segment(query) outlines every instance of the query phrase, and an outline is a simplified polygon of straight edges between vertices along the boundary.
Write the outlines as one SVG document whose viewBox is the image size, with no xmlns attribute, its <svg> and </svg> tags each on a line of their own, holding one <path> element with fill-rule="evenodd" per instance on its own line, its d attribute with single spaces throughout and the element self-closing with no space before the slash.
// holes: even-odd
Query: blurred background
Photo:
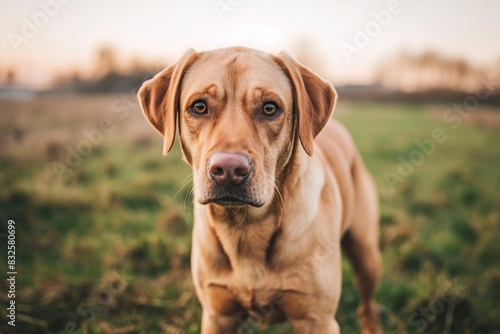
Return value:
<svg viewBox="0 0 500 334">
<path fill-rule="evenodd" d="M 141 2 L 57 0 L 24 1 L 2 0 L 0 8 L 0 164 L 1 333 L 199 333 L 201 309 L 193 290 L 189 271 L 192 219 L 190 171 L 177 148 L 166 157 L 162 157 L 162 139 L 143 117 L 135 97 L 140 84 L 179 58 L 189 48 L 202 50 L 239 45 L 274 53 L 284 50 L 333 83 L 340 95 L 334 115 L 349 128 L 377 183 L 381 202 L 381 244 L 384 260 L 384 274 L 378 294 L 385 333 L 498 333 L 500 329 L 500 245 L 496 239 L 500 232 L 500 44 L 498 40 L 500 3 L 492 0 L 473 2 L 445 0 L 441 1 L 379 0 L 354 3 L 346 1 L 296 1 L 204 0 L 184 2 L 146 0 Z M 357 298 L 350 266 L 344 261 L 342 299 L 337 318 L 345 334 L 360 332 L 356 317 Z M 7 220 L 16 221 L 16 328 L 7 325 Z M 258 329 L 250 322 L 244 333 L 292 333 L 288 324 Z"/>
</svg>

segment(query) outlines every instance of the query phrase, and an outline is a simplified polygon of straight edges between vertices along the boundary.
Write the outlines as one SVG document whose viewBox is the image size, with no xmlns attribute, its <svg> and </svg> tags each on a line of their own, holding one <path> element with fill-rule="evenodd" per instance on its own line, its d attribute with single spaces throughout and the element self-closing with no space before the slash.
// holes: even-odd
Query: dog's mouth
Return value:
<svg viewBox="0 0 500 334">
<path fill-rule="evenodd" d="M 251 198 L 246 197 L 242 197 L 231 195 L 226 195 L 222 196 L 217 196 L 209 197 L 199 202 L 204 205 L 212 203 L 225 207 L 238 207 L 250 205 L 250 206 L 259 207 L 263 206 L 264 203 L 261 203 Z"/>
</svg>

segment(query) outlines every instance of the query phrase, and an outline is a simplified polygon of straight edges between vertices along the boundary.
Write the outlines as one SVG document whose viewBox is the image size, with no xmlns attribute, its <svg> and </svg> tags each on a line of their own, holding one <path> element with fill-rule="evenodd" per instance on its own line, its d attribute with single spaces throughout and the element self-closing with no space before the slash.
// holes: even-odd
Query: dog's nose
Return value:
<svg viewBox="0 0 500 334">
<path fill-rule="evenodd" d="M 216 153 L 212 155 L 209 163 L 208 170 L 210 177 L 215 181 L 220 184 L 224 183 L 228 184 L 237 185 L 241 184 L 250 174 L 251 168 L 249 160 L 243 154 L 223 153 Z"/>
</svg>

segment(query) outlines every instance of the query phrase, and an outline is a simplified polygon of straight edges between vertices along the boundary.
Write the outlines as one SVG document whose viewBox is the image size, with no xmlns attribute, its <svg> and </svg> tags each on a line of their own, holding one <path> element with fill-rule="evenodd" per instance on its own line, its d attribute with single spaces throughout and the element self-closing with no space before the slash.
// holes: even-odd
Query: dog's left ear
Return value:
<svg viewBox="0 0 500 334">
<path fill-rule="evenodd" d="M 185 72 L 194 62 L 198 57 L 197 53 L 191 49 L 175 64 L 167 68 L 151 79 L 145 82 L 139 90 L 138 95 L 144 115 L 153 126 L 161 133 L 164 138 L 164 156 L 168 153 L 172 147 L 175 139 L 177 116 L 177 112 L 179 101 L 180 88 L 182 77 Z"/>
<path fill-rule="evenodd" d="M 298 123 L 298 133 L 302 146 L 308 155 L 313 155 L 314 139 L 324 127 L 332 115 L 337 96 L 336 92 L 330 83 L 322 79 L 310 70 L 296 61 L 285 52 L 281 52 L 275 59 L 289 77 L 293 86 L 294 100 L 294 106 Z"/>
</svg>

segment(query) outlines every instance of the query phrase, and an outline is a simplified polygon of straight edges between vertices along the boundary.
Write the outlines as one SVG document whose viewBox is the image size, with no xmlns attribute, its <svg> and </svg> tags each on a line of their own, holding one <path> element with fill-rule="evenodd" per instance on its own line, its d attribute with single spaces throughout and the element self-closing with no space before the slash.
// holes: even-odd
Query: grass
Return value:
<svg viewBox="0 0 500 334">
<path fill-rule="evenodd" d="M 112 96 L 90 96 L 86 97 L 45 97 L 27 102 L 0 101 L 0 201 L 1 233 L 6 233 L 6 220 L 15 219 L 17 228 L 17 277 L 16 296 L 17 314 L 16 331 L 23 333 L 198 333 L 201 310 L 194 293 L 189 271 L 192 218 L 189 178 L 190 170 L 182 161 L 178 145 L 166 159 L 161 157 L 161 139 L 147 123 L 136 105 L 124 103 L 134 97 Z M 447 108 L 442 106 L 340 102 L 336 116 L 350 129 L 378 185 L 381 203 L 381 244 L 384 260 L 384 273 L 378 293 L 385 333 L 496 333 L 500 331 L 500 267 L 495 265 L 500 257 L 500 216 L 498 208 L 500 201 L 500 153 L 498 129 L 491 129 L 471 122 L 454 129 L 432 110 Z M 81 130 L 98 129 L 103 116 L 110 118 L 114 126 L 76 167 L 68 169 L 59 179 L 54 173 L 52 162 L 65 163 L 69 146 L 76 149 L 85 137 Z M 430 139 L 435 128 L 442 128 L 447 137 L 412 173 L 392 186 L 386 180 L 387 171 L 397 174 L 401 156 L 407 160 L 418 147 L 414 140 Z M 356 333 L 360 330 L 355 315 L 357 299 L 350 264 L 343 262 L 343 294 L 337 318 L 344 333 Z M 292 333 L 288 324 L 248 331 L 256 333 Z M 119 102 L 130 112 L 121 119 L 112 109 Z M 5 325 L 5 309 L 2 305 L 0 331 L 7 333 L 13 329 Z M 2 241 L 1 266 L 6 269 L 6 249 Z M 3 306 L 7 301 L 6 293 L 1 292 L 0 299 Z M 6 281 L 2 278 L 0 286 L 6 292 Z"/>
</svg>

